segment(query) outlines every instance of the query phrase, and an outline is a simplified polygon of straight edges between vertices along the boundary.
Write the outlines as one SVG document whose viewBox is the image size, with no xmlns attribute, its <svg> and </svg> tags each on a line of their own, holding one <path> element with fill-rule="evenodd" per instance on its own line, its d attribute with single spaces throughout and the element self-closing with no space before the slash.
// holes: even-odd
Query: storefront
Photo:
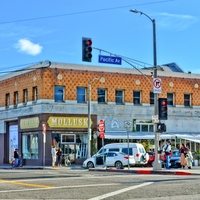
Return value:
<svg viewBox="0 0 200 200">
<path fill-rule="evenodd" d="M 51 149 L 52 145 L 55 145 L 56 149 L 61 148 L 64 156 L 66 155 L 69 156 L 72 163 L 81 163 L 87 158 L 88 144 L 88 119 L 87 115 L 68 115 L 47 114 L 43 114 L 39 115 L 35 115 L 18 118 L 18 124 L 8 127 L 7 141 L 9 149 L 8 151 L 7 162 L 12 159 L 14 149 L 18 148 L 21 155 L 23 159 L 24 164 L 27 165 L 41 166 L 44 165 L 46 166 L 51 165 Z M 91 123 L 91 134 L 96 129 L 97 119 L 97 115 L 92 115 L 90 125 Z"/>
</svg>

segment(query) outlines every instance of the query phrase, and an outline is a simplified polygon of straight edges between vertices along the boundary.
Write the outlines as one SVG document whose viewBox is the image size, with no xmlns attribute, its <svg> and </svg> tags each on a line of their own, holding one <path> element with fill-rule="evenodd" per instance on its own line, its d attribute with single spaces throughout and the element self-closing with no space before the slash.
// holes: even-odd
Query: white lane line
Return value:
<svg viewBox="0 0 200 200">
<path fill-rule="evenodd" d="M 137 189 L 137 188 L 146 186 L 151 184 L 154 182 L 146 182 L 148 183 L 139 184 L 141 185 L 136 185 L 126 188 L 113 192 L 109 193 L 103 195 L 88 199 L 89 200 L 99 200 L 104 199 L 109 197 L 114 196 L 118 194 L 123 193 L 130 190 Z"/>
<path fill-rule="evenodd" d="M 50 189 L 52 190 L 57 189 L 76 188 L 91 187 L 103 187 L 113 185 L 122 185 L 118 183 L 112 183 L 114 184 L 109 183 L 107 184 L 100 184 L 84 185 L 79 185 L 71 186 L 67 186 L 53 187 L 53 186 L 50 188 L 33 188 L 27 189 L 11 190 L 4 190 L 0 191 L 0 193 L 5 193 L 16 192 L 20 192 L 33 191 L 46 190 L 50 190 Z"/>
</svg>

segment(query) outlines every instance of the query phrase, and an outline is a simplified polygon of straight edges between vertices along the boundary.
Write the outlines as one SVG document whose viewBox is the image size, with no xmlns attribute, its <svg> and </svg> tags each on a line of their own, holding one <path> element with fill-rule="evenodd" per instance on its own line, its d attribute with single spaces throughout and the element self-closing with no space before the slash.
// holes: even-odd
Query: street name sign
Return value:
<svg viewBox="0 0 200 200">
<path fill-rule="evenodd" d="M 114 64 L 121 65 L 122 61 L 121 57 L 107 56 L 103 55 L 99 55 L 99 63 Z"/>
</svg>

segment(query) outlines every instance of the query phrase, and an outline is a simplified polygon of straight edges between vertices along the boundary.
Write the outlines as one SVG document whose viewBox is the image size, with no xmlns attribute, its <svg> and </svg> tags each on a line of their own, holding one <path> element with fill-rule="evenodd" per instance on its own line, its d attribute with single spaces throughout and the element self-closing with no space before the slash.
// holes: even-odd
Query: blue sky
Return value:
<svg viewBox="0 0 200 200">
<path fill-rule="evenodd" d="M 92 63 L 82 62 L 82 37 L 91 37 L 93 42 L 93 47 L 105 50 L 113 54 L 120 55 L 130 58 L 133 65 L 139 68 L 153 66 L 153 36 L 152 23 L 146 16 L 130 12 L 130 9 L 136 9 L 145 13 L 152 19 L 156 20 L 157 63 L 157 65 L 175 62 L 186 72 L 200 73 L 200 60 L 199 55 L 200 41 L 199 37 L 200 33 L 200 23 L 199 0 L 116 0 L 76 0 L 72 1 L 66 0 L 36 0 L 32 1 L 22 0 L 15 1 L 11 0 L 1 1 L 0 12 L 0 72 L 21 68 L 32 63 L 48 60 L 55 62 L 71 63 L 76 64 L 122 67 L 123 68 L 131 68 L 133 67 L 124 62 L 120 66 L 98 63 L 98 54 L 110 56 L 107 53 L 93 49 Z M 141 62 L 132 62 L 134 59 Z"/>
</svg>

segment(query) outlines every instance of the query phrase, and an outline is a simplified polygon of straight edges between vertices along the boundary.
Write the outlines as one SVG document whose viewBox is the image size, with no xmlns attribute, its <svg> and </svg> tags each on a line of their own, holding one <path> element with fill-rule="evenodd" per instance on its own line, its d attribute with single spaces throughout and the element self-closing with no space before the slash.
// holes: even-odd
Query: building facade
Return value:
<svg viewBox="0 0 200 200">
<path fill-rule="evenodd" d="M 14 72 L 0 77 L 0 89 L 1 93 L 0 100 L 0 164 L 6 164 L 10 162 L 12 158 L 14 149 L 18 148 L 23 158 L 25 165 L 51 165 L 51 146 L 54 145 L 58 148 L 62 148 L 64 155 L 69 155 L 72 161 L 76 163 L 81 163 L 88 157 L 88 142 L 91 150 L 92 154 L 102 145 L 102 139 L 99 138 L 97 132 L 98 121 L 102 118 L 105 122 L 105 140 L 109 141 L 127 141 L 127 133 L 132 141 L 138 141 L 142 139 L 154 140 L 154 133 L 152 116 L 154 112 L 154 100 L 152 70 L 148 69 L 138 70 L 126 68 L 103 67 L 41 62 L 38 64 L 25 69 L 20 72 Z M 167 127 L 166 133 L 160 134 L 160 140 L 165 139 L 175 139 L 175 146 L 183 140 L 187 140 L 190 144 L 193 151 L 199 149 L 200 91 L 200 75 L 175 71 L 167 66 L 163 66 L 158 69 L 158 76 L 162 81 L 162 91 L 159 95 L 159 98 L 163 97 L 168 99 L 168 120 L 163 121 Z M 124 125 L 127 121 L 132 122 L 132 126 L 128 133 Z M 88 112 L 90 107 L 91 130 L 88 130 L 88 121 L 89 117 Z M 90 106 L 87 101 L 90 100 Z M 87 138 L 89 134 L 91 138 Z"/>
</svg>

